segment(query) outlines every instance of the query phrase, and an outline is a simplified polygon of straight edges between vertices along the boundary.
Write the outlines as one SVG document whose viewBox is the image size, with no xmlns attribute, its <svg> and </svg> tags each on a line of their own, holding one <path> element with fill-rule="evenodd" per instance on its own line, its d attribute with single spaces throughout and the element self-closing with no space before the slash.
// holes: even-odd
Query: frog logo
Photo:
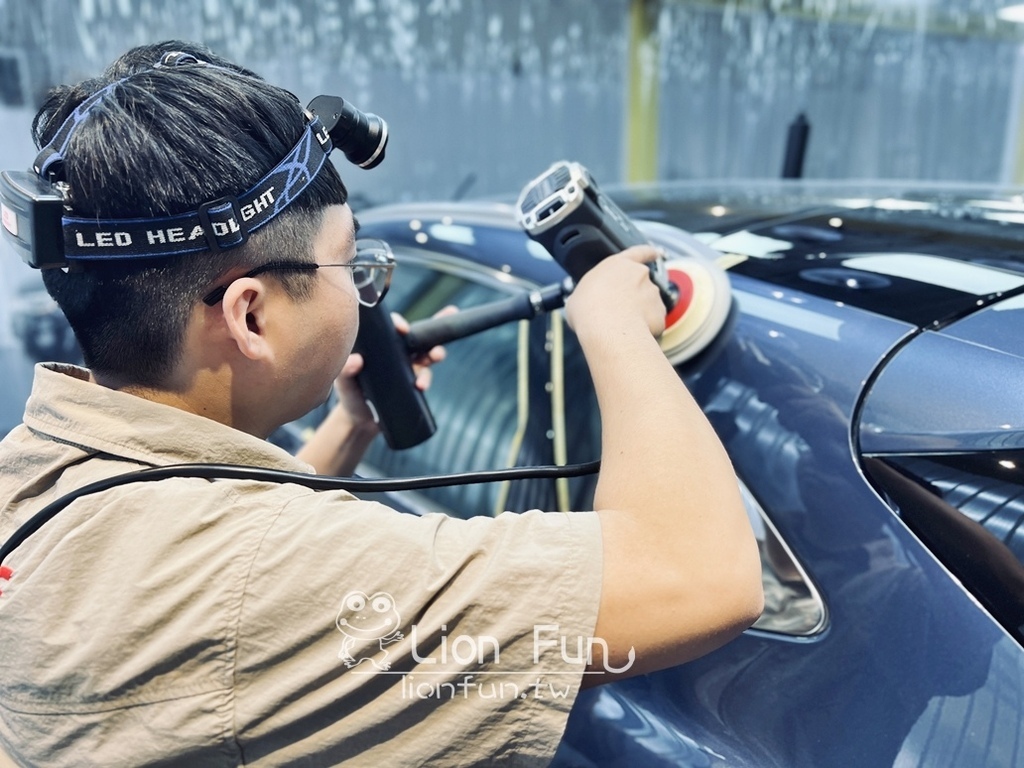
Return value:
<svg viewBox="0 0 1024 768">
<path fill-rule="evenodd" d="M 388 652 L 384 647 L 405 637 L 399 629 L 401 622 L 393 597 L 385 592 L 378 592 L 369 597 L 361 591 L 351 591 L 344 599 L 336 620 L 337 629 L 345 636 L 338 657 L 344 661 L 346 667 L 351 668 L 363 661 L 368 661 L 379 670 L 386 671 L 392 666 L 386 660 Z M 362 647 L 361 651 L 373 654 L 356 656 L 352 652 L 358 642 Z M 373 645 L 366 645 L 370 641 L 377 641 L 380 659 Z"/>
</svg>

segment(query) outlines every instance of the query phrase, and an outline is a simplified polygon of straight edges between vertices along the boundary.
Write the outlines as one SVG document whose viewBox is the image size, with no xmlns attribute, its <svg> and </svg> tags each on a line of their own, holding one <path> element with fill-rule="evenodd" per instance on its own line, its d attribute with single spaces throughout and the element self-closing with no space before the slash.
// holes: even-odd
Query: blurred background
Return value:
<svg viewBox="0 0 1024 768">
<path fill-rule="evenodd" d="M 396 201 L 510 195 L 556 159 L 575 159 L 586 165 L 603 185 L 637 181 L 742 179 L 780 176 L 789 127 L 803 115 L 810 127 L 802 174 L 813 179 L 893 179 L 1014 185 L 1024 181 L 1023 26 L 1013 21 L 1007 0 L 425 0 L 0 0 L 0 168 L 25 170 L 34 156 L 28 126 L 48 87 L 97 74 L 129 46 L 171 38 L 197 40 L 295 92 L 304 103 L 320 93 L 338 95 L 387 119 L 392 133 L 386 163 L 369 173 L 340 162 L 356 208 Z M 0 413 L 0 433 L 20 419 L 20 404 L 28 390 L 27 359 L 42 351 L 74 353 L 74 343 L 39 319 L 49 310 L 37 276 L 3 244 L 0 248 L 0 377 L 5 403 L 18 402 L 17 413 Z"/>
</svg>

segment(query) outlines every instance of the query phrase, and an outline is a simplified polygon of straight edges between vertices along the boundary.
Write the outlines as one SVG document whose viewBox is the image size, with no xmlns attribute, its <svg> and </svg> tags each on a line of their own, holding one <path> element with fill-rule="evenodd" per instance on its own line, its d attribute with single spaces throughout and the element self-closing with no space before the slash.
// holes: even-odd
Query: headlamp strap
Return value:
<svg viewBox="0 0 1024 768">
<path fill-rule="evenodd" d="M 329 134 L 319 119 L 312 115 L 298 142 L 283 160 L 247 192 L 237 197 L 224 197 L 202 204 L 197 211 L 169 217 L 102 220 L 63 216 L 64 251 L 66 259 L 89 261 L 171 256 L 208 250 L 216 252 L 240 245 L 255 231 L 275 217 L 303 192 L 323 166 L 332 148 Z"/>
<path fill-rule="evenodd" d="M 123 78 L 99 90 L 83 101 L 64 121 L 49 143 L 41 150 L 33 164 L 33 170 L 42 178 L 51 182 L 59 180 L 61 175 L 61 168 L 69 141 L 77 128 L 86 117 L 91 109 L 110 92 L 127 78 Z"/>
<path fill-rule="evenodd" d="M 64 121 L 49 143 L 38 154 L 33 166 L 35 173 L 45 180 L 52 182 L 60 180 L 62 163 L 71 137 L 93 107 L 115 88 L 129 78 L 125 77 L 107 85 L 84 100 Z M 186 64 L 195 64 L 203 66 L 212 66 L 191 55 L 181 52 L 170 52 L 163 55 L 160 60 L 154 64 L 154 68 L 174 67 Z"/>
</svg>

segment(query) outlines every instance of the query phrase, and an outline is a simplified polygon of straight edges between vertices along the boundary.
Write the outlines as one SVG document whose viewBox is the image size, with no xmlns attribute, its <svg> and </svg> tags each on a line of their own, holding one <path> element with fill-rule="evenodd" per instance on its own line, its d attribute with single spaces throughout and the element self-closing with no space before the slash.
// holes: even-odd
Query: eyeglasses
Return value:
<svg viewBox="0 0 1024 768">
<path fill-rule="evenodd" d="M 365 238 L 355 241 L 356 254 L 352 261 L 344 264 L 319 264 L 310 262 L 288 261 L 272 262 L 259 266 L 239 277 L 253 277 L 272 271 L 308 271 L 336 267 L 351 269 L 354 284 L 357 290 L 359 304 L 369 307 L 376 306 L 384 297 L 389 287 L 393 270 L 395 266 L 395 259 L 390 247 L 385 241 L 371 238 Z M 228 285 L 214 289 L 202 299 L 209 306 L 214 306 L 224 298 Z"/>
</svg>

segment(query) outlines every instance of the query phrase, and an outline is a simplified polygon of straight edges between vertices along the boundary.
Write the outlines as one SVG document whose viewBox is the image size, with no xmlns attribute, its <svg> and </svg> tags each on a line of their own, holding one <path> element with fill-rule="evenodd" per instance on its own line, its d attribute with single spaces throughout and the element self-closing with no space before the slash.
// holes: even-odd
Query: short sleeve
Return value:
<svg viewBox="0 0 1024 768">
<path fill-rule="evenodd" d="M 456 519 L 442 515 L 416 516 L 332 493 L 298 493 L 267 531 L 251 569 L 239 614 L 235 684 L 236 735 L 248 765 L 275 764 L 304 759 L 323 765 L 545 765 L 555 751 L 579 688 L 596 622 L 601 586 L 601 539 L 596 513 L 506 513 L 495 518 Z"/>
</svg>

